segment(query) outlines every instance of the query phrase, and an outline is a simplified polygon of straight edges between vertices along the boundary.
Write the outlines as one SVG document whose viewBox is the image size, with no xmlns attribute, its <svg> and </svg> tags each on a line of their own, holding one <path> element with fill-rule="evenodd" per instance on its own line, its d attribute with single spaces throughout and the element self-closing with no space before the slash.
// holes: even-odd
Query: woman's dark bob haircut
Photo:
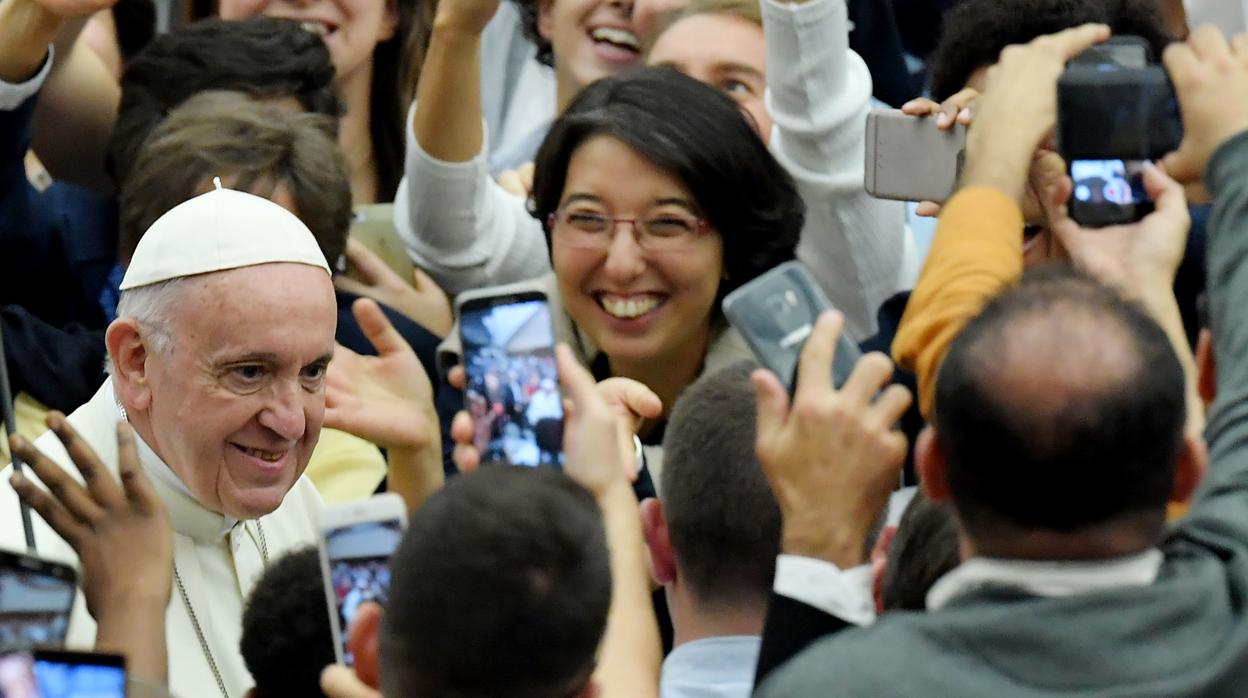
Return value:
<svg viewBox="0 0 1248 698">
<path fill-rule="evenodd" d="M 738 106 L 718 90 L 669 68 L 646 68 L 597 81 L 583 90 L 551 128 L 536 157 L 531 212 L 545 225 L 548 218 L 560 205 L 571 158 L 580 146 L 596 136 L 608 136 L 623 142 L 643 158 L 674 175 L 690 190 L 701 215 L 723 239 L 725 280 L 720 284 L 720 297 L 793 256 L 804 221 L 805 206 L 790 175 L 776 161 Z"/>
</svg>

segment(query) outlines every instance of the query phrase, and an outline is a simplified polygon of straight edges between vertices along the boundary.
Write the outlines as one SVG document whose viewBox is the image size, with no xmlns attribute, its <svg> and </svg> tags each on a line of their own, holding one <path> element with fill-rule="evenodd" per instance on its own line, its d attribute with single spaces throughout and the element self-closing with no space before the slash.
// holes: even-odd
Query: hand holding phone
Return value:
<svg viewBox="0 0 1248 698">
<path fill-rule="evenodd" d="M 868 114 L 866 133 L 865 191 L 872 196 L 885 199 L 942 203 L 951 197 L 960 178 L 965 156 L 966 126 L 957 122 L 949 130 L 938 128 L 934 119 L 908 115 L 898 110 L 874 110 Z"/>
<path fill-rule="evenodd" d="M 457 302 L 465 373 L 464 402 L 472 423 L 473 443 L 483 464 L 562 467 L 563 409 L 554 350 L 555 340 L 550 305 L 541 291 L 489 289 L 461 294 Z"/>
<path fill-rule="evenodd" d="M 388 598 L 391 578 L 389 562 L 401 539 L 406 521 L 405 507 L 401 498 L 392 492 L 373 496 L 366 500 L 328 507 L 322 511 L 320 519 L 321 535 L 320 547 L 322 570 L 336 655 L 340 663 L 354 665 L 354 659 L 347 645 L 348 632 L 362 604 L 368 601 L 384 605 Z"/>
<path fill-rule="evenodd" d="M 799 359 L 805 342 L 810 335 L 820 314 L 832 308 L 831 304 L 802 264 L 796 260 L 780 265 L 737 289 L 724 299 L 723 308 L 728 320 L 746 340 L 759 362 L 793 390 L 796 384 Z M 861 356 L 861 350 L 842 333 L 838 339 L 832 372 L 835 387 L 840 387 L 848 377 Z"/>
</svg>

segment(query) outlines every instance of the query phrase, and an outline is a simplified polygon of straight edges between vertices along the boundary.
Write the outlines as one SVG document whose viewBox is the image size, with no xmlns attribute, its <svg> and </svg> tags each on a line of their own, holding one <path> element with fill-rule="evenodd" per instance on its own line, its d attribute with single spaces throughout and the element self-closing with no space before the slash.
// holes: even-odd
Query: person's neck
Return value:
<svg viewBox="0 0 1248 698">
<path fill-rule="evenodd" d="M 711 608 L 699 602 L 684 585 L 676 582 L 667 586 L 666 595 L 674 631 L 673 646 L 677 647 L 695 641 L 713 638 L 736 636 L 762 636 L 766 610 L 765 603 L 754 607 L 744 603 L 730 608 Z"/>
<path fill-rule="evenodd" d="M 353 205 L 373 203 L 377 200 L 379 184 L 371 128 L 371 95 L 373 64 L 370 60 L 349 75 L 343 77 L 337 81 L 337 88 L 347 110 L 339 124 L 339 142 L 345 158 L 351 184 Z"/>
<path fill-rule="evenodd" d="M 991 536 L 978 535 L 973 538 L 963 534 L 960 541 L 961 553 L 964 560 L 976 557 L 1042 562 L 1096 562 L 1140 554 L 1156 546 L 1158 542 L 1157 536 L 1128 525 L 1117 524 L 1085 528 L 1075 533 L 1065 533 L 1036 529 L 1024 531 L 1016 528 Z"/>
<path fill-rule="evenodd" d="M 608 357 L 612 377 L 627 378 L 638 381 L 650 388 L 660 399 L 663 407 L 662 418 L 667 418 L 676 400 L 686 387 L 696 379 L 702 367 L 708 347 L 710 330 L 708 325 L 699 337 L 668 355 L 635 362 L 623 361 Z"/>
</svg>

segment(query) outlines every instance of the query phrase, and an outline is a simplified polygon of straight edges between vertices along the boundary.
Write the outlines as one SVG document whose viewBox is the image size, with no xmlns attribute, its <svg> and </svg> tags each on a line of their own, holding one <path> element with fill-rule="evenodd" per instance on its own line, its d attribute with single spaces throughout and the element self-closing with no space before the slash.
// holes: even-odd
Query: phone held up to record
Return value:
<svg viewBox="0 0 1248 698">
<path fill-rule="evenodd" d="M 899 110 L 878 109 L 868 113 L 866 133 L 865 191 L 873 197 L 892 200 L 945 202 L 953 195 L 963 167 L 965 156 L 966 126 L 958 124 L 947 130 L 938 129 L 931 118 L 906 115 Z"/>
<path fill-rule="evenodd" d="M 336 657 L 341 664 L 354 665 L 354 659 L 347 646 L 348 633 L 362 603 L 375 602 L 384 606 L 388 598 L 391 576 L 389 562 L 402 537 L 406 522 L 406 510 L 402 497 L 393 493 L 384 493 L 362 500 L 325 508 L 320 515 L 320 556 Z"/>
<path fill-rule="evenodd" d="M 31 647 L 38 645 L 56 645 L 64 642 L 77 587 L 77 574 L 72 566 L 42 559 L 28 554 L 0 551 L 0 650 Z"/>
<path fill-rule="evenodd" d="M 534 467 L 562 468 L 563 416 L 562 400 L 554 351 L 555 341 L 551 308 L 547 297 L 528 283 L 462 293 L 457 300 L 466 383 L 464 396 L 465 406 L 472 418 L 474 430 L 473 440 L 483 465 L 500 464 Z"/>
<path fill-rule="evenodd" d="M 0 655 L 0 698 L 79 698 L 87 695 L 93 698 L 125 698 L 127 694 L 127 677 L 125 661 L 121 655 L 90 652 L 65 651 L 57 649 L 35 648 Z"/>
<path fill-rule="evenodd" d="M 799 360 L 802 348 L 820 314 L 832 308 L 831 303 L 800 262 L 792 261 L 780 265 L 730 293 L 723 301 L 723 310 L 729 321 L 746 340 L 761 365 L 775 373 L 780 380 L 788 385 L 791 394 L 795 390 Z M 861 350 L 842 333 L 837 344 L 833 365 L 834 386 L 838 388 L 847 380 L 861 356 Z"/>
</svg>

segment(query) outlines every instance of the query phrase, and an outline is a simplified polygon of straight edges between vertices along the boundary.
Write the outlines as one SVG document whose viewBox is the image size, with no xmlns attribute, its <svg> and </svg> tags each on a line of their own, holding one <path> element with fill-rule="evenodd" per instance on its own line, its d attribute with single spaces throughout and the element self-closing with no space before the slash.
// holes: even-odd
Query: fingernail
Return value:
<svg viewBox="0 0 1248 698">
<path fill-rule="evenodd" d="M 965 121 L 970 119 L 972 114 L 970 107 L 964 107 L 958 114 L 958 119 Z"/>
<path fill-rule="evenodd" d="M 24 486 L 27 482 L 26 478 L 21 473 L 15 472 L 10 476 L 10 484 L 14 489 L 18 489 Z"/>
<path fill-rule="evenodd" d="M 950 115 L 946 112 L 941 112 L 937 118 L 937 124 L 942 127 L 950 124 L 951 119 Z"/>
</svg>

